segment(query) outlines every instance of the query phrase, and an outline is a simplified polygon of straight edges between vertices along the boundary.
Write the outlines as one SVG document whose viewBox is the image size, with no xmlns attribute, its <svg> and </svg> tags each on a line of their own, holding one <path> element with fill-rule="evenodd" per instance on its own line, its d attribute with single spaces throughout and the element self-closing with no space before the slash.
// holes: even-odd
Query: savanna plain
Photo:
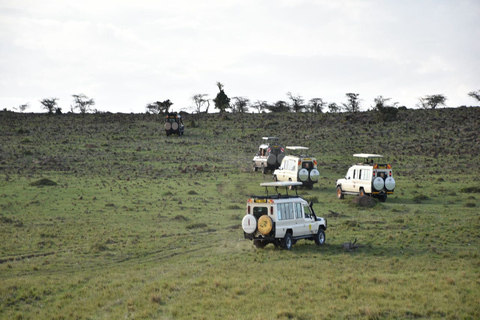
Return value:
<svg viewBox="0 0 480 320">
<path fill-rule="evenodd" d="M 346 114 L 279 113 L 271 114 L 184 114 L 185 136 L 165 136 L 162 115 L 97 113 L 55 115 L 0 112 L 0 319 L 480 319 L 480 107 L 466 108 L 427 110 L 399 110 L 397 118 L 384 121 L 374 111 Z M 300 190 L 299 194 L 313 202 L 317 215 L 327 218 L 326 243 L 323 247 L 302 239 L 289 251 L 269 246 L 257 250 L 250 241 L 244 239 L 241 222 L 249 195 L 265 193 L 259 183 L 272 181 L 272 175 L 252 171 L 252 161 L 263 136 L 278 136 L 285 145 L 307 146 L 318 161 L 320 180 L 312 190 Z M 335 180 L 344 176 L 349 166 L 355 162 L 353 153 L 379 153 L 392 165 L 396 184 L 395 193 L 384 202 L 365 208 L 353 203 L 354 196 L 345 196 L 344 200 L 336 199 Z M 348 252 L 342 244 L 356 241 L 357 248 Z"/>
</svg>

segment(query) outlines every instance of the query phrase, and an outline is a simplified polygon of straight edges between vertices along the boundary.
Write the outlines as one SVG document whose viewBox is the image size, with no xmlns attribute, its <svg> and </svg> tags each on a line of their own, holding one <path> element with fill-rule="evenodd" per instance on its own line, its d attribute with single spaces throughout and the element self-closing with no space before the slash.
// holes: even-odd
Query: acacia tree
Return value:
<svg viewBox="0 0 480 320">
<path fill-rule="evenodd" d="M 95 103 L 94 99 L 89 99 L 86 95 L 82 94 L 77 94 L 79 95 L 71 95 L 74 99 L 74 104 L 71 106 L 73 111 L 73 109 L 77 109 L 79 110 L 81 114 L 85 114 L 86 112 L 91 111 L 91 107 L 95 105 Z"/>
<path fill-rule="evenodd" d="M 419 102 L 418 106 L 425 109 L 436 109 L 437 106 L 444 105 L 445 107 L 445 103 L 447 99 L 444 95 L 438 94 L 434 94 L 436 95 L 427 95 L 424 97 L 419 98 Z"/>
<path fill-rule="evenodd" d="M 43 106 L 44 109 L 48 110 L 48 114 L 53 114 L 54 110 L 57 110 L 57 102 L 58 98 L 47 98 L 39 101 Z"/>
<path fill-rule="evenodd" d="M 248 98 L 242 97 L 234 97 L 232 98 L 234 101 L 231 107 L 232 107 L 232 111 L 235 112 L 243 113 L 248 112 L 248 108 L 250 101 Z"/>
<path fill-rule="evenodd" d="M 258 112 L 259 113 L 270 108 L 267 107 L 269 107 L 268 103 L 265 101 L 258 100 L 252 104 L 251 107 L 257 110 Z"/>
<path fill-rule="evenodd" d="M 473 91 L 468 93 L 469 96 L 479 101 L 480 101 L 480 90 L 476 91 Z"/>
<path fill-rule="evenodd" d="M 219 92 L 216 97 L 217 98 L 213 99 L 215 106 L 215 108 L 220 110 L 221 113 L 225 112 L 226 109 L 230 107 L 230 99 L 225 93 L 223 89 L 223 84 L 219 82 L 217 82 L 217 86 L 219 90 Z"/>
<path fill-rule="evenodd" d="M 330 113 L 336 113 L 340 111 L 340 107 L 334 102 L 333 102 L 329 104 L 328 103 L 328 108 Z"/>
<path fill-rule="evenodd" d="M 360 107 L 360 100 L 358 99 L 359 95 L 360 94 L 352 93 L 346 93 L 346 94 L 348 101 L 347 103 L 342 103 L 343 108 L 348 112 L 350 112 L 355 113 L 359 111 Z"/>
<path fill-rule="evenodd" d="M 323 111 L 323 109 L 327 103 L 322 100 L 324 99 L 318 98 L 313 98 L 309 100 L 308 108 L 311 112 L 322 113 Z"/>
<path fill-rule="evenodd" d="M 303 97 L 299 95 L 295 96 L 290 92 L 287 93 L 288 98 L 292 101 L 292 103 L 291 107 L 293 111 L 297 113 L 302 111 L 305 108 L 304 101 Z"/>
<path fill-rule="evenodd" d="M 22 113 L 28 108 L 29 108 L 29 104 L 27 101 L 27 103 L 19 105 L 18 108 L 16 108 L 14 107 L 15 110 L 17 110 Z"/>
<path fill-rule="evenodd" d="M 275 101 L 274 105 L 269 105 L 267 109 L 274 113 L 285 112 L 289 112 L 290 110 L 290 109 L 287 102 L 280 100 L 276 102 Z"/>
<path fill-rule="evenodd" d="M 150 112 L 154 114 L 167 113 L 168 113 L 170 108 L 173 103 L 168 99 L 162 102 L 158 101 L 151 103 L 147 104 L 146 108 L 148 112 Z"/>
<path fill-rule="evenodd" d="M 209 96 L 206 94 L 195 94 L 191 98 L 195 104 L 195 108 L 194 106 L 193 108 L 196 113 L 201 113 L 202 108 L 206 105 L 205 113 L 208 113 L 209 108 L 210 104 L 210 100 L 207 97 Z"/>
<path fill-rule="evenodd" d="M 377 97 L 374 100 L 375 105 L 373 106 L 373 110 L 378 112 L 374 115 L 378 121 L 392 121 L 396 120 L 398 112 L 397 106 L 399 102 L 395 102 L 391 105 L 386 104 L 392 99 L 390 98 L 385 98 L 381 95 Z"/>
</svg>

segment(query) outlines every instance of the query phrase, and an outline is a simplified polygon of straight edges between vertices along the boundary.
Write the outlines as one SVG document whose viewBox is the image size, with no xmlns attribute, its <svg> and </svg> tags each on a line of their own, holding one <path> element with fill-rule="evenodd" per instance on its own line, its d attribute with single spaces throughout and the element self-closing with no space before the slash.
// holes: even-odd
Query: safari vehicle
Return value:
<svg viewBox="0 0 480 320">
<path fill-rule="evenodd" d="M 256 171 L 260 169 L 264 175 L 269 170 L 272 172 L 280 166 L 281 162 L 285 155 L 285 151 L 283 146 L 279 142 L 279 138 L 275 137 L 263 137 L 264 142 L 260 145 L 257 154 L 253 158 L 253 170 Z"/>
<path fill-rule="evenodd" d="M 317 163 L 316 158 L 306 155 L 307 147 L 295 146 L 287 146 L 286 150 L 292 150 L 294 154 L 285 156 L 282 161 L 280 167 L 273 172 L 273 181 L 284 181 L 301 182 L 303 186 L 309 189 L 313 189 L 313 184 L 318 182 L 320 173 L 317 169 Z M 300 153 L 305 152 L 305 155 Z"/>
<path fill-rule="evenodd" d="M 311 203 L 309 204 L 303 197 L 296 195 L 288 195 L 288 188 L 299 186 L 303 184 L 299 182 L 268 182 L 259 184 L 265 188 L 266 192 L 266 196 L 253 196 L 247 200 L 246 214 L 242 220 L 242 226 L 244 233 L 244 238 L 252 240 L 254 245 L 258 248 L 263 248 L 270 243 L 284 248 L 290 250 L 297 241 L 303 239 L 315 241 L 316 245 L 323 245 L 325 242 L 325 231 L 327 228 L 327 223 L 326 219 L 316 216 Z M 275 187 L 275 195 L 268 195 L 268 187 Z M 280 187 L 285 187 L 286 195 L 279 194 L 277 190 Z"/>
<path fill-rule="evenodd" d="M 176 113 L 168 113 L 165 118 L 165 123 L 164 127 L 166 132 L 167 137 L 168 136 L 172 134 L 177 134 L 180 136 L 184 134 L 184 129 L 185 127 L 182 120 L 181 116 Z"/>
<path fill-rule="evenodd" d="M 354 154 L 353 157 L 364 158 L 364 162 L 355 164 L 349 168 L 345 177 L 346 178 L 336 180 L 336 190 L 338 199 L 343 199 L 345 195 L 368 195 L 378 198 L 380 202 L 385 202 L 388 195 L 394 194 L 395 182 L 393 177 L 392 166 L 389 164 L 381 164 L 374 162 L 374 159 L 382 158 L 384 156 L 377 154 Z"/>
</svg>

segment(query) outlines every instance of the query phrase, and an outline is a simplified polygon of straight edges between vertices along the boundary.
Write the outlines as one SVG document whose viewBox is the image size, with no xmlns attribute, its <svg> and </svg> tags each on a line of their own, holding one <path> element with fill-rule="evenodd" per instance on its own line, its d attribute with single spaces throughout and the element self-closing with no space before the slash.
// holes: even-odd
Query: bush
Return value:
<svg viewBox="0 0 480 320">
<path fill-rule="evenodd" d="M 38 186 L 36 187 L 45 186 L 53 186 L 57 185 L 57 183 L 49 179 L 45 178 L 38 180 L 30 183 L 30 186 Z"/>
<path fill-rule="evenodd" d="M 465 193 L 480 193 L 480 187 L 465 187 L 460 190 L 460 192 Z"/>
<path fill-rule="evenodd" d="M 382 107 L 376 112 L 375 117 L 376 121 L 381 122 L 385 122 L 394 121 L 397 119 L 398 109 L 394 107 Z"/>
</svg>

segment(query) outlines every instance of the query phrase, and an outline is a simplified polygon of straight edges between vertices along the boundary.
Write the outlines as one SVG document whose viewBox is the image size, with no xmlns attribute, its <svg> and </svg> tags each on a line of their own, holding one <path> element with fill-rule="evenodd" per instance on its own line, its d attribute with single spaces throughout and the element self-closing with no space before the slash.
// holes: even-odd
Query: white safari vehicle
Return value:
<svg viewBox="0 0 480 320">
<path fill-rule="evenodd" d="M 323 245 L 325 242 L 325 231 L 327 228 L 327 223 L 326 219 L 316 216 L 311 203 L 309 204 L 305 199 L 297 195 L 288 195 L 288 188 L 300 186 L 301 182 L 271 182 L 259 184 L 266 189 L 266 196 L 252 196 L 247 202 L 246 214 L 242 221 L 242 226 L 245 238 L 252 240 L 254 245 L 258 248 L 262 248 L 271 243 L 289 250 L 296 241 L 302 239 L 313 240 L 318 245 Z M 285 187 L 286 194 L 282 195 L 277 192 L 278 187 Z M 268 195 L 268 187 L 275 187 L 275 195 Z"/>
<path fill-rule="evenodd" d="M 279 138 L 275 137 L 263 137 L 263 143 L 259 147 L 257 154 L 253 158 L 253 170 L 256 171 L 260 169 L 264 175 L 269 170 L 272 172 L 279 167 L 285 155 L 285 151 L 283 146 L 279 142 Z"/>
<path fill-rule="evenodd" d="M 387 199 L 387 195 L 394 193 L 395 183 L 393 176 L 392 168 L 390 164 L 379 164 L 373 159 L 382 158 L 382 155 L 374 154 L 354 154 L 353 157 L 363 158 L 364 162 L 355 164 L 349 168 L 345 178 L 336 180 L 337 199 L 343 199 L 345 194 L 350 195 L 369 195 L 378 198 L 382 203 Z"/>
<path fill-rule="evenodd" d="M 317 163 L 316 158 L 306 155 L 307 147 L 297 146 L 287 146 L 286 149 L 291 150 L 292 154 L 285 156 L 279 168 L 273 172 L 273 181 L 299 182 L 308 189 L 312 189 L 314 183 L 317 183 L 319 178 L 320 173 L 317 169 Z"/>
</svg>

